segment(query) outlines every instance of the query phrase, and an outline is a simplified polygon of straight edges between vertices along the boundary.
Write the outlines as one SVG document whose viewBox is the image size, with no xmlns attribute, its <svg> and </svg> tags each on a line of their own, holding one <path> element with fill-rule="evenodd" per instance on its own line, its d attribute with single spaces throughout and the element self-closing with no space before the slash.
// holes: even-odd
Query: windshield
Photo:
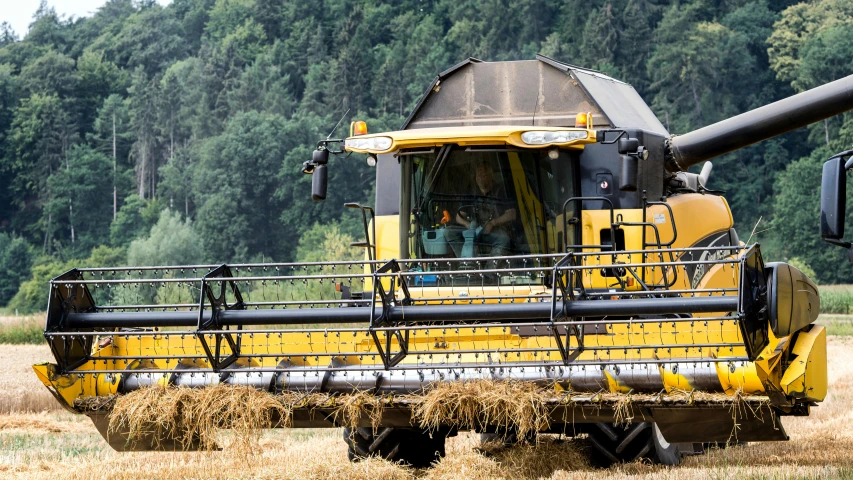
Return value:
<svg viewBox="0 0 853 480">
<path fill-rule="evenodd" d="M 488 148 L 461 147 L 450 145 L 424 153 L 403 154 L 403 161 L 411 162 L 411 215 L 409 220 L 410 258 L 469 258 L 554 253 L 562 250 L 564 242 L 562 207 L 565 200 L 575 195 L 575 180 L 574 171 L 577 153 L 568 151 L 528 150 L 515 150 L 502 147 Z"/>
</svg>

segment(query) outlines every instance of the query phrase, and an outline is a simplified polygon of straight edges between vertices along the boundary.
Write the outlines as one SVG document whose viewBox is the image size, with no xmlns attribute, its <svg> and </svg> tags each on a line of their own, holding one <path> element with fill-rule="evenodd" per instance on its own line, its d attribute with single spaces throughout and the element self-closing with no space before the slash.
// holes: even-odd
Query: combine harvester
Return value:
<svg viewBox="0 0 853 480">
<path fill-rule="evenodd" d="M 322 140 L 303 171 L 313 174 L 313 199 L 325 199 L 329 155 L 362 153 L 376 170 L 376 208 L 347 203 L 364 220 L 366 260 L 353 262 L 205 265 L 71 270 L 51 281 L 45 336 L 56 362 L 34 366 L 37 375 L 65 408 L 88 415 L 115 449 L 196 448 L 197 442 L 179 444 L 151 433 L 140 439 L 110 422 L 110 404 L 146 387 L 251 386 L 289 401 L 290 409 L 272 416 L 268 426 L 349 427 L 344 434 L 351 460 L 374 454 L 422 467 L 444 454 L 445 438 L 465 428 L 519 442 L 539 432 L 586 434 L 599 465 L 645 457 L 671 465 L 708 443 L 788 440 L 780 417 L 805 415 L 827 394 L 826 329 L 816 324 L 820 301 L 814 282 L 786 263 L 764 263 L 758 245 L 745 245 L 735 231 L 727 200 L 709 187 L 710 162 L 698 174 L 686 171 L 693 165 L 853 108 L 853 76 L 683 135 L 671 136 L 631 86 L 598 73 L 540 56 L 531 61 L 486 62 L 470 59 L 437 76 L 400 131 L 369 134 L 363 122 L 353 122 L 350 138 Z M 511 405 L 514 399 L 483 400 L 499 389 L 530 396 L 533 408 L 510 414 L 495 405 Z M 339 407 L 355 397 L 375 407 L 354 421 L 342 422 Z"/>
</svg>

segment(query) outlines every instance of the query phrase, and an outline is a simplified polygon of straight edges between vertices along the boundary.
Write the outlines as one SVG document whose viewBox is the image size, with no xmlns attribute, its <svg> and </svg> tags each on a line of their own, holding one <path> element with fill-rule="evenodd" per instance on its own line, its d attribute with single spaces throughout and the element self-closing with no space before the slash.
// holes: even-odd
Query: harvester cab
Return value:
<svg viewBox="0 0 853 480">
<path fill-rule="evenodd" d="M 57 362 L 34 366 L 37 374 L 65 407 L 89 415 L 117 449 L 199 448 L 197 429 L 145 429 L 127 418 L 123 402 L 177 398 L 167 392 L 251 387 L 283 405 L 262 426 L 343 427 L 351 459 L 374 455 L 424 466 L 444 454 L 445 438 L 463 429 L 517 440 L 548 432 L 587 435 L 596 461 L 603 464 L 645 458 L 672 464 L 697 445 L 716 442 L 787 440 L 780 417 L 805 414 L 827 394 L 825 328 L 815 324 L 820 301 L 812 281 L 789 264 L 764 262 L 758 245 L 745 245 L 735 232 L 729 204 L 711 188 L 710 163 L 694 174 L 687 168 L 728 152 L 853 108 L 853 76 L 681 136 L 671 136 L 631 86 L 602 74 L 540 56 L 531 61 L 484 62 L 472 58 L 438 75 L 399 131 L 370 133 L 362 122 L 353 123 L 349 137 L 323 140 L 302 170 L 313 175 L 312 198 L 324 199 L 331 155 L 367 154 L 368 165 L 376 168 L 376 205 L 346 204 L 363 215 L 365 260 L 344 262 L 206 265 L 72 270 L 52 281 L 45 335 Z M 161 388 L 162 395 L 141 395 Z"/>
</svg>

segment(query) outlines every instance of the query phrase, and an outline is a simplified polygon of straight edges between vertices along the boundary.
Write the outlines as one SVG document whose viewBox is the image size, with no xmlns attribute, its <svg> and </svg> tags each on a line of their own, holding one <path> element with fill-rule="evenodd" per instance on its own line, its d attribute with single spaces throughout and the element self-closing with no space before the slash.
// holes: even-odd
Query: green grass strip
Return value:
<svg viewBox="0 0 853 480">
<path fill-rule="evenodd" d="M 6 317 L 3 322 L 0 322 L 0 344 L 45 344 L 44 333 L 44 315 L 36 315 L 17 318 L 13 318 Z"/>
</svg>

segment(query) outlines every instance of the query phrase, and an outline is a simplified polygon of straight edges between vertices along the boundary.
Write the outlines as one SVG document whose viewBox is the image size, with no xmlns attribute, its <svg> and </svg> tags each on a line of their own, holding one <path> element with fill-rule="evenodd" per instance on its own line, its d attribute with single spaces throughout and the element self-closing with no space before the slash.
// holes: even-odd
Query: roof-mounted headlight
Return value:
<svg viewBox="0 0 853 480">
<path fill-rule="evenodd" d="M 375 137 L 359 138 L 349 138 L 345 140 L 345 147 L 348 149 L 374 151 L 379 152 L 388 150 L 392 144 L 392 138 L 388 137 Z"/>
<path fill-rule="evenodd" d="M 584 139 L 588 138 L 588 132 L 575 130 L 567 130 L 563 131 L 530 131 L 522 133 L 521 138 L 523 142 L 529 145 L 537 145 L 560 144 L 567 143 L 576 140 Z"/>
</svg>

